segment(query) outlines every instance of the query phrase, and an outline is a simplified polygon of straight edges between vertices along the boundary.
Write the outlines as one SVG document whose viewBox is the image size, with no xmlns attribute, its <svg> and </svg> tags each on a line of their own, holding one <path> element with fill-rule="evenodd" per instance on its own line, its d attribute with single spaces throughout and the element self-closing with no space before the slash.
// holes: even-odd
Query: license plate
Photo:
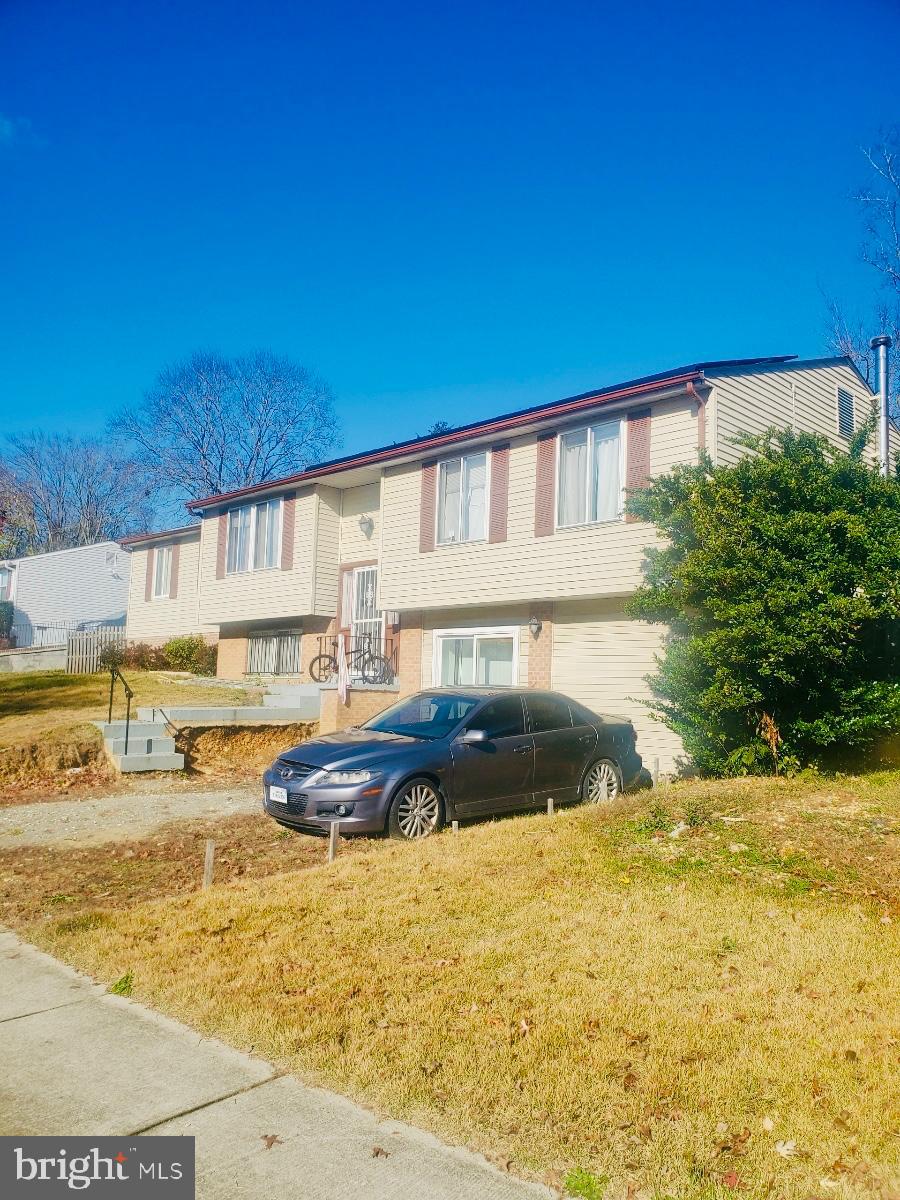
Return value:
<svg viewBox="0 0 900 1200">
<path fill-rule="evenodd" d="M 269 786 L 269 797 L 270 801 L 283 804 L 287 804 L 288 796 L 287 789 L 279 786 Z"/>
</svg>

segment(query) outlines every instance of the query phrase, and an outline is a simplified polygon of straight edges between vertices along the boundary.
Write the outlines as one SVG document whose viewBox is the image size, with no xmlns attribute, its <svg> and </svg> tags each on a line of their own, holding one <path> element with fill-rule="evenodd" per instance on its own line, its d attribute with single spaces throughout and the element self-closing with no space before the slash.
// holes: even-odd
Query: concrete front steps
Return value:
<svg viewBox="0 0 900 1200">
<path fill-rule="evenodd" d="M 128 732 L 128 750 L 125 754 L 126 726 L 125 721 L 105 722 L 95 722 L 102 734 L 106 751 L 118 770 L 124 773 L 150 771 L 182 770 L 184 766 L 184 755 L 175 751 L 175 740 L 167 731 L 164 721 L 141 720 L 139 715 L 139 719 L 131 722 Z"/>
<path fill-rule="evenodd" d="M 271 685 L 263 697 L 263 705 L 253 706 L 167 707 L 163 709 L 138 707 L 138 716 L 141 721 L 157 721 L 163 714 L 176 725 L 201 726 L 255 725 L 274 725 L 316 721 L 320 715 L 320 686 L 316 684 Z"/>
</svg>

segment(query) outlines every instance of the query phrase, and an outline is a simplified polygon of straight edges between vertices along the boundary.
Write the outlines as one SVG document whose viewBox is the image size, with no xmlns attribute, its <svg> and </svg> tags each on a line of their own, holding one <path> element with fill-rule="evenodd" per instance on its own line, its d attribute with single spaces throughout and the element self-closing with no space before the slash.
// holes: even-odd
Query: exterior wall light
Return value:
<svg viewBox="0 0 900 1200">
<path fill-rule="evenodd" d="M 360 516 L 358 523 L 360 529 L 366 538 L 370 538 L 374 530 L 374 519 L 370 516 L 365 514 Z"/>
<path fill-rule="evenodd" d="M 542 628 L 542 622 L 538 616 L 532 616 L 529 621 L 528 627 L 533 637 L 536 638 L 540 635 Z"/>
</svg>

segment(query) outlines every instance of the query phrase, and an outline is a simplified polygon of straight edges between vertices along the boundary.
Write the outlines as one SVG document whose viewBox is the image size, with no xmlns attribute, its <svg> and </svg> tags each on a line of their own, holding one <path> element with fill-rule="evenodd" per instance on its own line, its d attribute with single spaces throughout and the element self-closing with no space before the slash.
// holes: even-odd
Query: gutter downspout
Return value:
<svg viewBox="0 0 900 1200">
<path fill-rule="evenodd" d="M 869 346 L 877 352 L 878 368 L 879 416 L 879 457 L 881 474 L 886 477 L 890 474 L 890 454 L 888 409 L 889 391 L 889 352 L 892 342 L 890 336 L 882 334 L 872 339 Z"/>
</svg>

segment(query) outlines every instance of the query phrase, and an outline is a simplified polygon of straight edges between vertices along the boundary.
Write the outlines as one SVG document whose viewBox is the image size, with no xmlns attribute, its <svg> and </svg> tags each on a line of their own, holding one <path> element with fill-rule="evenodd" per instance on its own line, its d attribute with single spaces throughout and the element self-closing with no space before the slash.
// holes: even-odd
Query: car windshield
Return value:
<svg viewBox="0 0 900 1200">
<path fill-rule="evenodd" d="M 478 698 L 474 698 L 451 693 L 426 693 L 403 700 L 363 724 L 361 728 L 381 732 L 391 733 L 429 740 L 435 740 L 447 736 L 479 702 Z"/>
</svg>

